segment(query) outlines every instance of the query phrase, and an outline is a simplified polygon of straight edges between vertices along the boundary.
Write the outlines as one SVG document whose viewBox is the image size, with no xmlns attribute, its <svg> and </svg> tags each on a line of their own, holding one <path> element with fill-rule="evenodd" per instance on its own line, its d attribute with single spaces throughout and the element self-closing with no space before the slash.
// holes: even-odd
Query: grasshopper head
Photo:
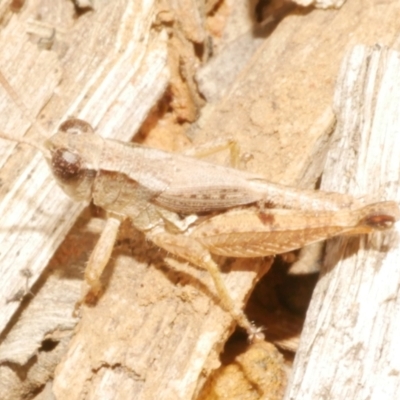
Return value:
<svg viewBox="0 0 400 400">
<path fill-rule="evenodd" d="M 94 133 L 93 129 L 87 122 L 77 119 L 70 119 L 61 124 L 57 133 L 45 141 L 44 145 L 50 153 L 45 157 L 57 182 L 68 196 L 77 201 L 90 200 L 92 192 L 92 185 L 95 178 L 104 144 L 104 139 Z"/>
</svg>

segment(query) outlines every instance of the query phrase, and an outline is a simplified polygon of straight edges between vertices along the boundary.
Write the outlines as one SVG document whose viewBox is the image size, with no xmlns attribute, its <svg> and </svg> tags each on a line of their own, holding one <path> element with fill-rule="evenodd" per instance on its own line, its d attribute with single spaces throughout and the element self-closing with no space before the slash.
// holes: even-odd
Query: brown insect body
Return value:
<svg viewBox="0 0 400 400">
<path fill-rule="evenodd" d="M 268 182 L 261 176 L 195 159 L 191 157 L 113 140 L 106 140 L 95 134 L 88 123 L 74 119 L 63 123 L 56 134 L 46 141 L 46 146 L 50 151 L 52 160 L 47 159 L 56 178 L 66 193 L 77 201 L 93 199 L 96 204 L 108 210 L 123 214 L 134 220 L 149 202 L 179 214 L 192 214 L 225 210 L 235 207 L 258 203 L 296 209 L 335 210 L 351 206 L 355 199 L 350 196 L 334 193 L 323 193 L 315 191 L 300 190 Z"/>
</svg>

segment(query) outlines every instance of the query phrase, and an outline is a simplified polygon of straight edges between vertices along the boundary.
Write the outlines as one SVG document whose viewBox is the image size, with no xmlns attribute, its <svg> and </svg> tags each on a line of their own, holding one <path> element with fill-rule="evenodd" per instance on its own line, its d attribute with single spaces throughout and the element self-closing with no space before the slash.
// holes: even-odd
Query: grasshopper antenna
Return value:
<svg viewBox="0 0 400 400">
<path fill-rule="evenodd" d="M 2 132 L 0 132 L 0 138 L 19 143 L 27 144 L 37 149 L 41 152 L 45 154 L 48 152 L 47 149 L 39 144 L 34 142 L 35 141 L 25 138 L 15 138 Z"/>
<path fill-rule="evenodd" d="M 41 142 L 43 143 L 47 137 L 46 132 L 34 119 L 32 119 L 27 110 L 27 108 L 20 99 L 19 97 L 0 70 L 0 81 L 2 85 L 5 89 L 10 97 L 18 107 L 22 113 L 25 119 L 29 121 L 32 127 L 36 129 L 41 138 Z M 15 142 L 27 144 L 37 149 L 45 155 L 48 153 L 48 150 L 41 144 L 37 143 L 33 140 L 26 138 L 15 138 L 10 135 L 0 132 L 0 138 Z"/>
</svg>

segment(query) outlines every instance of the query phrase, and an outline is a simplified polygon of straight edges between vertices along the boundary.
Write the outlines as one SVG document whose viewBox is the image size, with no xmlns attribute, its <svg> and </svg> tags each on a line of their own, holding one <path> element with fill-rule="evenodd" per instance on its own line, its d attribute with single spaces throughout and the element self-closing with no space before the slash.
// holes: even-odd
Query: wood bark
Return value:
<svg viewBox="0 0 400 400">
<path fill-rule="evenodd" d="M 336 119 L 331 109 L 335 81 L 346 49 L 358 43 L 393 45 L 398 33 L 399 2 L 393 1 L 383 5 L 377 1 L 348 0 L 340 10 L 319 11 L 288 5 L 264 10 L 265 23 L 259 25 L 247 2 L 143 1 L 100 1 L 34 0 L 19 4 L 1 3 L 0 68 L 19 99 L 0 89 L 0 130 L 16 136 L 39 137 L 30 120 L 38 120 L 48 136 L 69 116 L 85 119 L 103 136 L 128 140 L 136 134 L 137 142 L 174 151 L 185 149 L 190 141 L 197 145 L 233 138 L 241 147 L 241 167 L 262 174 L 272 181 L 309 188 L 314 186 L 322 171 Z M 153 399 L 236 398 L 231 386 L 237 375 L 215 388 L 216 378 L 208 378 L 221 365 L 220 355 L 234 327 L 233 321 L 220 307 L 208 274 L 171 258 L 148 242 L 127 223 L 122 227 L 110 265 L 104 275 L 105 292 L 94 308 L 84 307 L 79 317 L 72 314 L 79 298 L 84 266 L 104 224 L 102 212 L 70 202 L 54 183 L 46 164 L 35 149 L 1 140 L 0 153 L 0 244 L 0 399 L 32 398 L 83 399 Z M 285 377 L 282 357 L 262 346 L 252 351 L 236 370 L 247 371 L 236 397 L 281 399 Z M 239 306 L 243 307 L 258 279 L 269 268 L 270 260 L 220 261 L 227 284 Z M 280 343 L 297 343 L 287 315 L 264 312 L 253 314 L 258 324 L 267 326 L 267 337 L 277 325 L 286 333 L 274 338 Z M 28 108 L 28 116 L 22 114 L 19 102 Z M 213 162 L 225 162 L 225 156 Z"/>
<path fill-rule="evenodd" d="M 398 228 L 390 232 L 375 234 L 358 238 L 340 238 L 328 241 L 319 283 L 315 289 L 306 320 L 295 362 L 292 380 L 285 399 L 312 398 L 356 398 L 395 399 L 400 388 L 399 365 L 400 350 L 397 344 L 400 333 L 398 324 L 400 299 L 398 295 L 400 276 L 398 262 L 400 249 Z M 400 53 L 378 45 L 372 48 L 360 45 L 354 48 L 344 60 L 338 80 L 335 96 L 335 105 L 337 124 L 323 177 L 321 188 L 355 194 L 368 193 L 368 200 L 391 199 L 400 201 L 399 172 L 399 158 L 400 144 L 398 130 L 400 87 Z"/>
</svg>

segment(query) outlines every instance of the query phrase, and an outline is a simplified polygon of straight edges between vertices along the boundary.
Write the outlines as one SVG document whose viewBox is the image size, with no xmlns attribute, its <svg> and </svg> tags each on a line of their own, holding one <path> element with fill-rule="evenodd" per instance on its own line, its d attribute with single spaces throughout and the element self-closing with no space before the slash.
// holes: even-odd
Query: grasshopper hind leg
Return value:
<svg viewBox="0 0 400 400">
<path fill-rule="evenodd" d="M 172 234 L 167 232 L 149 232 L 146 237 L 157 245 L 173 254 L 186 260 L 195 265 L 208 271 L 213 279 L 218 295 L 224 309 L 231 314 L 233 318 L 247 333 L 250 341 L 263 340 L 262 328 L 257 327 L 252 323 L 248 319 L 242 310 L 237 309 L 233 300 L 227 289 L 218 266 L 213 260 L 209 251 L 196 240 L 183 235 Z"/>
</svg>

